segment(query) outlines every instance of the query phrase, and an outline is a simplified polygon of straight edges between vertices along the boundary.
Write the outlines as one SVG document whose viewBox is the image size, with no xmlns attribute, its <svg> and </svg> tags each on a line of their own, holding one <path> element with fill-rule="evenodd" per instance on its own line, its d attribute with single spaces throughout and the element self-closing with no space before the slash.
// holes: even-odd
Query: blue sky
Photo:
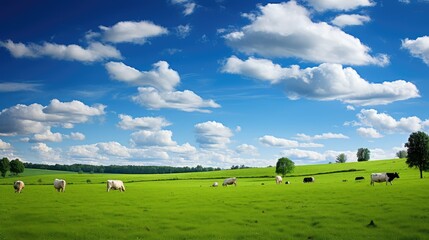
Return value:
<svg viewBox="0 0 429 240">
<path fill-rule="evenodd" d="M 429 130 L 428 104 L 429 42 L 428 15 L 429 1 L 417 0 L 378 1 L 364 0 L 335 1 L 323 0 L 278 1 L 222 0 L 203 1 L 191 0 L 146 1 L 40 1 L 36 2 L 3 1 L 0 11 L 0 150 L 3 156 L 36 163 L 63 164 L 79 163 L 108 165 L 113 164 L 192 166 L 200 165 L 227 168 L 233 165 L 260 166 L 274 165 L 279 157 L 288 157 L 297 164 L 310 164 L 334 162 L 337 155 L 345 153 L 350 161 L 356 161 L 357 149 L 363 147 L 371 149 L 371 159 L 394 158 L 397 151 L 402 150 L 411 132 Z"/>
</svg>

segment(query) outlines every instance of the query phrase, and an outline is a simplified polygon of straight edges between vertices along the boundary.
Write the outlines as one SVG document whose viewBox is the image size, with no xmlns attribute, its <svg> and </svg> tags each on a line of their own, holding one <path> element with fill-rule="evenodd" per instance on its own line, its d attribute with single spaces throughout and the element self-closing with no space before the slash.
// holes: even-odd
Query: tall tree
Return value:
<svg viewBox="0 0 429 240">
<path fill-rule="evenodd" d="M 9 171 L 10 167 L 10 163 L 8 158 L 4 157 L 4 158 L 0 160 L 0 172 L 2 177 L 4 178 L 6 175 L 7 171 Z"/>
<path fill-rule="evenodd" d="M 419 131 L 413 133 L 409 136 L 408 141 L 404 146 L 408 148 L 406 153 L 408 154 L 406 162 L 410 168 L 415 167 L 419 169 L 420 173 L 420 178 L 423 178 L 423 171 L 429 170 L 429 136 L 423 132 Z"/>
<path fill-rule="evenodd" d="M 283 158 L 278 159 L 276 166 L 276 171 L 274 171 L 278 174 L 280 174 L 284 177 L 287 173 L 291 173 L 294 169 L 295 165 L 294 166 L 294 162 L 289 159 L 285 157 L 281 157 Z"/>
<path fill-rule="evenodd" d="M 336 158 L 336 162 L 339 163 L 345 163 L 347 160 L 347 156 L 343 153 L 339 154 Z"/>
<path fill-rule="evenodd" d="M 25 168 L 23 163 L 18 159 L 17 159 L 10 161 L 10 172 L 16 175 L 20 174 L 18 173 L 23 173 Z"/>
<path fill-rule="evenodd" d="M 358 162 L 363 161 L 368 161 L 370 158 L 370 150 L 367 148 L 359 148 L 357 152 L 357 160 Z"/>
</svg>

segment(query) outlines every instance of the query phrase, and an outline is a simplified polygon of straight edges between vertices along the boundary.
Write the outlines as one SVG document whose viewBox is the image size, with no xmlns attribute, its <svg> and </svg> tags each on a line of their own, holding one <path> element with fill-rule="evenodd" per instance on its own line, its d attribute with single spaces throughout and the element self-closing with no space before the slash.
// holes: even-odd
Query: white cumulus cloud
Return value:
<svg viewBox="0 0 429 240">
<path fill-rule="evenodd" d="M 149 21 L 141 21 L 137 22 L 131 21 L 121 21 L 110 27 L 102 26 L 98 27 L 102 30 L 102 38 L 106 41 L 115 43 L 128 42 L 140 44 L 146 43 L 148 38 L 159 36 L 168 33 L 167 29 L 161 26 L 155 24 Z"/>
<path fill-rule="evenodd" d="M 98 42 L 94 42 L 90 43 L 88 47 L 84 48 L 78 45 L 73 44 L 69 45 L 64 45 L 46 42 L 41 45 L 33 43 L 28 44 L 20 43 L 15 43 L 11 40 L 7 40 L 6 42 L 0 42 L 0 46 L 1 46 L 9 50 L 12 55 L 17 58 L 25 58 L 50 57 L 56 59 L 63 60 L 87 62 L 93 62 L 100 61 L 108 59 L 121 59 L 122 57 L 120 52 L 114 47 L 110 45 L 105 45 Z"/>
<path fill-rule="evenodd" d="M 344 11 L 348 11 L 356 9 L 362 7 L 370 7 L 376 5 L 374 4 L 376 3 L 371 0 L 348 0 L 344 1 L 330 0 L 304 0 L 311 6 L 318 11 L 337 10 Z"/>
<path fill-rule="evenodd" d="M 370 21 L 371 20 L 369 16 L 362 15 L 356 14 L 343 14 L 334 18 L 331 22 L 333 24 L 337 26 L 342 28 L 346 26 L 355 26 L 362 25 L 365 23 Z"/>
<path fill-rule="evenodd" d="M 206 121 L 208 122 L 199 123 L 194 126 L 195 130 L 196 137 L 196 141 L 199 143 L 201 148 L 226 148 L 228 143 L 230 143 L 230 138 L 234 135 L 231 129 L 225 126 L 221 123 L 214 121 Z"/>
<path fill-rule="evenodd" d="M 4 150 L 11 149 L 12 147 L 10 143 L 4 142 L 1 138 L 0 140 L 0 150 Z"/>
<path fill-rule="evenodd" d="M 246 144 L 242 144 L 236 147 L 236 152 L 240 154 L 247 155 L 255 156 L 259 156 L 259 153 L 256 147 L 252 145 Z"/>
<path fill-rule="evenodd" d="M 119 117 L 121 120 L 118 124 L 118 125 L 121 129 L 128 130 L 140 129 L 141 130 L 159 130 L 163 128 L 164 127 L 171 125 L 172 124 L 165 119 L 166 118 L 160 117 L 146 117 L 132 118 L 134 117 L 128 115 L 120 114 Z"/>
<path fill-rule="evenodd" d="M 180 91 L 166 91 L 168 92 L 159 91 L 152 87 L 138 87 L 138 95 L 132 97 L 133 101 L 141 105 L 150 109 L 154 109 L 169 108 L 176 109 L 187 112 L 209 112 L 211 111 L 204 108 L 218 108 L 221 106 L 213 100 L 205 100 L 203 99 L 192 91 L 188 90 Z"/>
<path fill-rule="evenodd" d="M 93 117 L 100 116 L 105 114 L 104 109 L 106 106 L 98 104 L 93 106 L 89 106 L 79 101 L 61 102 L 56 99 L 52 99 L 49 105 L 45 106 L 36 103 L 29 105 L 20 104 L 4 109 L 0 113 L 0 135 L 13 135 L 40 134 L 38 138 L 55 139 L 59 140 L 59 136 L 50 134 L 49 135 L 51 127 L 61 127 L 68 128 L 73 127 L 74 124 L 84 123 Z"/>
<path fill-rule="evenodd" d="M 149 71 L 140 71 L 136 69 L 126 65 L 121 62 L 108 62 L 105 66 L 111 78 L 120 81 L 130 84 L 138 86 L 151 86 L 161 90 L 166 90 L 170 91 L 174 89 L 176 85 L 180 82 L 180 77 L 178 73 L 174 70 L 170 68 L 168 63 L 164 61 L 159 61 L 153 65 L 153 69 Z"/>
<path fill-rule="evenodd" d="M 311 136 L 304 134 L 301 133 L 297 134 L 297 139 L 301 140 L 302 141 L 312 141 L 316 140 L 333 139 L 348 139 L 349 137 L 343 134 L 339 133 L 333 133 L 329 132 L 329 133 L 318 134 L 313 136 Z"/>
<path fill-rule="evenodd" d="M 263 144 L 267 146 L 274 147 L 279 147 L 286 148 L 297 147 L 299 146 L 299 142 L 282 138 L 278 138 L 270 135 L 266 135 L 264 136 L 259 138 L 259 141 Z"/>
<path fill-rule="evenodd" d="M 429 64 L 429 36 L 424 36 L 418 38 L 414 40 L 408 39 L 402 40 L 402 48 L 406 49 L 410 52 L 412 56 L 422 59 L 428 66 Z"/>
<path fill-rule="evenodd" d="M 357 129 L 357 132 L 360 136 L 368 138 L 382 138 L 383 136 L 383 135 L 379 133 L 376 129 L 372 128 L 367 128 L 361 127 Z"/>
<path fill-rule="evenodd" d="M 364 79 L 351 67 L 344 67 L 340 64 L 324 63 L 316 67 L 301 69 L 296 65 L 286 68 L 280 66 L 267 59 L 258 59 L 250 57 L 248 60 L 243 61 L 235 56 L 232 56 L 225 61 L 222 71 L 228 73 L 237 74 L 257 79 L 282 86 L 283 86 L 289 98 L 294 99 L 305 98 L 324 101 L 337 100 L 350 104 L 366 106 L 367 105 L 378 105 L 387 104 L 396 101 L 419 97 L 419 92 L 417 88 L 413 83 L 402 80 L 398 80 L 390 82 L 375 83 L 371 83 Z"/>
<path fill-rule="evenodd" d="M 256 54 L 266 57 L 272 57 L 297 58 L 312 62 L 321 63 L 334 63 L 356 65 L 367 65 L 371 64 L 380 65 L 386 65 L 389 61 L 387 56 L 383 54 L 372 56 L 369 54 L 370 48 L 365 45 L 357 38 L 325 22 L 313 22 L 309 11 L 305 8 L 299 5 L 294 1 L 290 1 L 286 3 L 272 4 L 268 4 L 264 6 L 259 6 L 260 13 L 255 16 L 250 25 L 244 26 L 240 30 L 224 35 L 227 44 L 237 50 L 251 55 Z"/>
<path fill-rule="evenodd" d="M 429 126 L 429 120 L 422 120 L 415 116 L 407 117 L 403 117 L 398 120 L 395 119 L 391 116 L 385 113 L 380 113 L 374 109 L 362 109 L 357 115 L 360 124 L 364 126 L 376 129 L 376 130 L 385 131 L 389 133 L 397 132 L 402 133 L 409 133 L 421 130 L 425 127 Z"/>
<path fill-rule="evenodd" d="M 173 134 L 171 131 L 167 130 L 150 131 L 148 130 L 140 130 L 140 131 L 132 133 L 131 135 L 131 139 L 132 145 L 137 146 L 173 146 L 177 145 L 177 143 L 171 139 Z"/>
</svg>

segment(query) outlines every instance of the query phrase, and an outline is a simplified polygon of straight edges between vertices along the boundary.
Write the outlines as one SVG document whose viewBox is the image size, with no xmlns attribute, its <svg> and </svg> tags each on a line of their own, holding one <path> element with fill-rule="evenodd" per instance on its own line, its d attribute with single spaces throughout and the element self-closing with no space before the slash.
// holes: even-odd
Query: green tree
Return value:
<svg viewBox="0 0 429 240">
<path fill-rule="evenodd" d="M 423 177 L 422 171 L 426 171 L 429 170 L 429 136 L 423 132 L 419 131 L 413 133 L 409 136 L 408 141 L 404 146 L 408 148 L 407 151 L 407 158 L 406 162 L 409 168 L 415 167 L 419 169 L 420 173 L 420 178 L 424 178 Z"/>
<path fill-rule="evenodd" d="M 6 175 L 7 171 L 11 170 L 10 169 L 10 163 L 8 158 L 4 157 L 4 158 L 0 160 L 0 172 L 2 177 L 4 178 Z"/>
<path fill-rule="evenodd" d="M 345 163 L 347 160 L 347 156 L 343 153 L 339 154 L 336 158 L 336 163 Z"/>
<path fill-rule="evenodd" d="M 366 148 L 359 148 L 357 152 L 357 160 L 358 162 L 363 161 L 368 161 L 370 158 L 370 150 Z"/>
<path fill-rule="evenodd" d="M 10 172 L 16 175 L 20 174 L 18 173 L 23 173 L 25 168 L 24 164 L 18 159 L 17 159 L 10 161 Z"/>
<path fill-rule="evenodd" d="M 400 158 L 406 158 L 407 156 L 407 151 L 405 150 L 400 150 L 402 151 L 398 151 L 396 154 L 397 157 Z"/>
<path fill-rule="evenodd" d="M 291 173 L 294 169 L 295 165 L 294 166 L 294 162 L 289 159 L 285 157 L 281 157 L 283 158 L 278 159 L 276 166 L 276 171 L 274 171 L 278 174 L 280 174 L 284 177 L 287 173 Z"/>
</svg>

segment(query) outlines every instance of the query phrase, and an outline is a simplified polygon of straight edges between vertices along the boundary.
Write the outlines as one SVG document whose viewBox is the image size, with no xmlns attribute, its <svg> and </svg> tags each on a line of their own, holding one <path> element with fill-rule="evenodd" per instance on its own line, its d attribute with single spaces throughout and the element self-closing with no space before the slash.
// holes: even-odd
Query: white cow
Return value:
<svg viewBox="0 0 429 240">
<path fill-rule="evenodd" d="M 281 184 L 282 182 L 282 177 L 280 176 L 276 176 L 275 178 L 276 184 Z"/>
<path fill-rule="evenodd" d="M 212 185 L 212 187 L 218 187 L 218 182 L 214 182 Z"/>
<path fill-rule="evenodd" d="M 15 193 L 21 193 L 22 190 L 25 186 L 24 182 L 19 180 L 18 180 L 14 182 L 14 185 Z"/>
<path fill-rule="evenodd" d="M 54 187 L 58 192 L 62 191 L 60 192 L 65 192 L 66 185 L 66 181 L 62 179 L 55 179 L 54 182 Z"/>
<path fill-rule="evenodd" d="M 399 178 L 399 174 L 396 172 L 394 173 L 372 173 L 371 176 L 371 185 L 374 185 L 374 182 L 378 182 L 379 183 L 383 182 L 389 183 L 392 185 L 392 183 L 391 183 L 395 178 Z"/>
<path fill-rule="evenodd" d="M 119 180 L 107 180 L 107 191 L 108 193 L 111 189 L 116 190 L 120 190 L 118 191 L 123 192 L 125 191 L 125 187 L 123 181 Z"/>
<path fill-rule="evenodd" d="M 237 183 L 237 180 L 234 176 L 233 178 L 229 178 L 225 179 L 222 185 L 225 186 L 234 184 L 236 187 Z"/>
</svg>

